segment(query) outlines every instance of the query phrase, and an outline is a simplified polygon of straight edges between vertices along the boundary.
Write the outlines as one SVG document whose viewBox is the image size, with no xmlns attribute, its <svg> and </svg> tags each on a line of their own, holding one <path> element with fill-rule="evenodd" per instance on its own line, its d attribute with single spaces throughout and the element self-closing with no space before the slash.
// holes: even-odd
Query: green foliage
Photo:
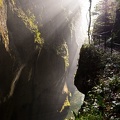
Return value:
<svg viewBox="0 0 120 120">
<path fill-rule="evenodd" d="M 104 64 L 104 71 L 99 77 L 98 75 L 99 80 L 99 84 L 94 86 L 91 91 L 89 91 L 85 99 L 85 101 L 79 112 L 81 113 L 79 113 L 76 114 L 74 113 L 75 120 L 119 120 L 120 102 L 119 103 L 120 95 L 119 97 L 120 89 L 120 58 L 119 54 L 115 54 L 111 56 L 110 55 L 106 53 L 102 53 L 102 58 L 101 62 L 104 62 L 101 64 Z M 78 114 L 79 114 L 79 118 L 78 115 Z"/>
<path fill-rule="evenodd" d="M 105 119 L 109 118 L 110 119 L 114 118 L 115 119 L 119 117 L 118 114 L 119 114 L 118 110 L 120 110 L 119 97 L 119 93 L 117 92 L 120 92 L 120 78 L 117 76 L 115 76 L 106 80 L 105 79 L 101 79 L 100 84 L 100 85 L 94 87 L 92 91 L 88 94 L 89 96 L 87 100 L 87 102 L 91 104 L 92 106 L 93 107 L 99 110 L 102 114 L 102 115 L 104 118 Z"/>
<path fill-rule="evenodd" d="M 100 3 L 96 5 L 96 10 L 98 14 L 98 16 L 94 25 L 93 34 L 95 34 L 99 35 L 100 33 L 107 32 L 109 31 L 110 32 L 109 33 L 105 33 L 107 34 L 105 35 L 110 37 L 110 33 L 111 34 L 110 31 L 112 31 L 113 31 L 115 21 L 116 17 L 116 7 L 117 5 L 115 0 L 111 1 L 112 0 L 103 0 L 99 2 Z"/>
<path fill-rule="evenodd" d="M 92 110 L 94 111 L 89 111 L 91 112 L 82 114 L 80 113 L 76 113 L 73 111 L 74 118 L 70 118 L 69 120 L 102 120 L 103 117 L 102 117 L 101 113 L 97 113 L 99 112 L 95 113 L 97 112 L 93 109 Z"/>
<path fill-rule="evenodd" d="M 77 114 L 73 112 L 75 119 L 76 120 L 101 120 L 105 119 L 106 120 L 106 119 L 113 120 L 118 120 L 119 118 L 120 105 L 119 100 L 120 84 L 120 77 L 116 76 L 113 77 L 109 79 L 111 80 L 104 81 L 102 78 L 100 85 L 94 87 L 89 93 L 87 97 L 86 101 L 83 106 L 82 109 L 81 111 L 80 109 L 80 113 L 77 113 Z M 68 119 L 71 120 L 73 119 Z"/>
</svg>

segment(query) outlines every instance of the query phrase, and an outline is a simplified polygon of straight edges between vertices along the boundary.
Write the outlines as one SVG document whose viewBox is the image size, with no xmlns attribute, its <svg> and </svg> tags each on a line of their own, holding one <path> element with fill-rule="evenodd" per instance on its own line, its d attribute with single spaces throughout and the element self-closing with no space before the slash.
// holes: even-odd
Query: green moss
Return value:
<svg viewBox="0 0 120 120">
<path fill-rule="evenodd" d="M 41 34 L 36 23 L 35 22 L 35 18 L 34 14 L 31 13 L 29 9 L 26 14 L 20 7 L 16 7 L 15 1 L 13 0 L 11 2 L 12 4 L 13 10 L 16 14 L 17 12 L 18 17 L 22 19 L 22 20 L 26 26 L 31 32 L 32 33 L 34 34 L 34 42 L 39 44 L 39 45 L 43 46 L 44 42 L 45 41 L 41 38 L 40 34 L 41 36 Z"/>
<path fill-rule="evenodd" d="M 0 8 L 3 4 L 3 0 L 0 0 Z"/>
<path fill-rule="evenodd" d="M 69 56 L 68 47 L 66 42 L 64 42 L 64 43 L 59 46 L 58 46 L 57 50 L 57 54 L 61 56 L 64 60 L 65 62 L 65 71 L 69 65 Z"/>
<path fill-rule="evenodd" d="M 68 96 L 67 96 L 62 107 L 60 111 L 61 112 L 66 108 L 64 107 L 69 107 L 70 105 L 70 103 L 68 99 Z"/>
<path fill-rule="evenodd" d="M 74 80 L 75 85 L 78 89 L 81 92 L 86 95 L 95 85 L 99 83 L 98 75 L 99 77 L 104 71 L 103 72 L 104 67 L 104 63 L 102 61 L 102 53 L 103 51 L 99 49 L 95 49 L 97 48 L 93 45 L 91 44 L 92 45 L 86 44 L 81 47 L 80 56 L 80 58 L 78 63 L 78 67 L 75 77 L 75 82 Z"/>
</svg>

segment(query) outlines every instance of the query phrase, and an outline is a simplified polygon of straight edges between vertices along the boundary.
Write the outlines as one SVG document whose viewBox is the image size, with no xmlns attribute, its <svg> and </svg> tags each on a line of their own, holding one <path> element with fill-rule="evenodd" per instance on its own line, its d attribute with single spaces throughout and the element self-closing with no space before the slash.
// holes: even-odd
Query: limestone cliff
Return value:
<svg viewBox="0 0 120 120">
<path fill-rule="evenodd" d="M 71 68 L 71 64 L 75 54 L 78 46 L 75 34 L 75 29 L 73 29 L 75 24 L 75 20 L 76 14 L 74 16 L 74 11 L 79 17 L 78 10 L 78 4 L 76 0 L 76 4 L 77 9 L 73 10 L 71 6 L 74 1 L 70 0 L 70 5 L 66 6 L 64 2 L 64 5 L 61 0 L 56 1 L 54 0 L 45 1 L 41 0 L 25 0 L 0 0 L 0 63 L 0 119 L 3 120 L 49 120 L 59 120 L 57 119 L 63 120 L 65 113 L 60 111 L 64 102 L 69 96 L 70 90 L 66 87 L 67 90 L 64 91 L 65 86 L 68 81 L 66 81 L 67 79 L 68 72 Z M 72 46 L 75 49 L 71 49 Z"/>
</svg>

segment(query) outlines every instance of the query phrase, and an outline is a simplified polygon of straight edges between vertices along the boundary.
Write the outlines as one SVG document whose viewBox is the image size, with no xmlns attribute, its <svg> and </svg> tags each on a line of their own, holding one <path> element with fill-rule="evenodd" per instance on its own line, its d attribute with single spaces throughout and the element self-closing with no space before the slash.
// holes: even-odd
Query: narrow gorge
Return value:
<svg viewBox="0 0 120 120">
<path fill-rule="evenodd" d="M 40 0 L 25 0 L 0 0 L 0 120 L 63 120 L 67 113 L 70 103 L 71 96 L 74 92 L 75 88 L 74 83 L 74 75 L 76 71 L 79 53 L 79 51 L 84 41 L 86 34 L 86 30 L 88 28 L 82 25 L 87 22 L 83 19 L 84 15 L 81 11 L 82 11 L 81 4 L 84 3 L 80 0 L 67 0 L 69 1 L 57 0 L 59 1 L 51 0 L 46 1 Z"/>
</svg>

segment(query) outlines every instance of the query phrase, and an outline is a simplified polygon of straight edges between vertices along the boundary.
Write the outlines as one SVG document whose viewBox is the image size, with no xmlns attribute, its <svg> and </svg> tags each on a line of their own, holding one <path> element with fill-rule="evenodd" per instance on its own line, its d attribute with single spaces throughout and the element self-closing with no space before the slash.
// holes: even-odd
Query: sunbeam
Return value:
<svg viewBox="0 0 120 120">
<path fill-rule="evenodd" d="M 77 68 L 78 60 L 81 47 L 85 42 L 88 43 L 88 37 L 89 13 L 88 8 L 89 10 L 90 0 L 0 0 L 0 52 L 0 68 L 0 116 L 3 112 L 1 119 L 4 120 L 63 120 L 71 109 L 70 107 L 77 102 L 80 104 L 75 109 L 79 109 L 83 101 L 84 95 L 78 92 L 74 84 L 74 79 Z M 93 9 L 98 0 L 92 0 L 92 9 Z M 76 99 L 76 90 L 78 96 Z"/>
</svg>

